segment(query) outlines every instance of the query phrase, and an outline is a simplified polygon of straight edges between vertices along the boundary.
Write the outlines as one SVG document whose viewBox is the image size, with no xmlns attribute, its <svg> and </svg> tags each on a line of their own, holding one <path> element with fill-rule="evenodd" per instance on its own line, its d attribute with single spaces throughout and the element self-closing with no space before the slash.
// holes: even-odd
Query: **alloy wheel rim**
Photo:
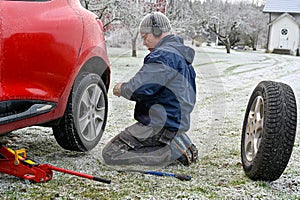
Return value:
<svg viewBox="0 0 300 200">
<path fill-rule="evenodd" d="M 104 122 L 105 116 L 105 100 L 103 92 L 98 84 L 91 84 L 86 89 L 83 93 L 83 94 L 80 100 L 77 116 L 79 127 L 79 131 L 83 138 L 88 141 L 92 141 L 96 139 L 101 133 L 102 126 Z"/>
<path fill-rule="evenodd" d="M 262 97 L 261 96 L 257 96 L 253 102 L 250 109 L 247 121 L 247 124 L 245 132 L 245 138 L 244 143 L 246 159 L 250 162 L 254 159 L 258 151 L 261 141 L 263 131 L 264 113 L 264 101 Z"/>
</svg>

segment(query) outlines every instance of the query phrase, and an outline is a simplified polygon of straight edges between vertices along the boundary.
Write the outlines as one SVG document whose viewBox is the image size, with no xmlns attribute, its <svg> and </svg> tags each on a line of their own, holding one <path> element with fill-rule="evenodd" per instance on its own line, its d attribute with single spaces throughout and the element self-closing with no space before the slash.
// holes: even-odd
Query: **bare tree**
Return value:
<svg viewBox="0 0 300 200">
<path fill-rule="evenodd" d="M 124 1 L 122 5 L 122 9 L 120 12 L 120 18 L 125 29 L 127 30 L 131 37 L 132 55 L 132 57 L 137 57 L 137 39 L 139 34 L 138 30 L 140 21 L 144 14 L 144 6 L 142 3 L 138 3 L 135 1 Z"/>
<path fill-rule="evenodd" d="M 208 25 L 210 31 L 214 32 L 217 36 L 219 40 L 226 48 L 226 52 L 229 53 L 230 53 L 230 51 L 231 47 L 238 43 L 240 40 L 239 36 L 240 34 L 238 30 L 238 26 L 237 22 L 233 22 L 233 23 L 228 31 L 228 29 L 225 30 L 227 31 L 223 33 L 219 31 L 221 30 L 215 25 L 217 24 Z"/>
<path fill-rule="evenodd" d="M 262 6 L 250 5 L 240 5 L 243 6 L 245 10 L 247 7 L 247 13 L 246 11 L 243 15 L 241 26 L 242 26 L 243 33 L 246 37 L 245 40 L 249 40 L 249 44 L 255 51 L 257 48 L 258 42 L 260 38 L 263 38 L 267 33 L 267 29 L 268 17 L 262 11 L 263 7 Z"/>
<path fill-rule="evenodd" d="M 125 28 L 128 32 L 131 38 L 132 54 L 133 58 L 137 56 L 137 48 L 138 28 L 140 20 L 144 13 L 144 8 L 142 4 L 135 1 L 127 1 L 105 0 L 82 0 L 82 5 L 87 9 L 93 12 L 98 15 L 104 25 L 102 26 L 107 27 L 107 30 L 111 29 L 112 31 L 114 28 L 114 26 L 117 26 L 117 29 Z M 119 22 L 118 24 L 114 24 L 115 20 Z"/>
<path fill-rule="evenodd" d="M 192 5 L 193 7 L 192 1 L 180 0 L 170 0 L 169 2 L 168 0 L 167 9 L 168 9 L 166 14 L 167 16 L 170 20 L 172 26 L 175 30 L 178 29 L 186 28 L 194 21 L 192 18 L 191 11 L 192 13 Z"/>
<path fill-rule="evenodd" d="M 120 6 L 118 1 L 106 0 L 100 1 L 102 0 L 81 0 L 81 2 L 82 6 L 96 14 L 101 20 L 103 24 L 103 28 L 106 29 L 109 25 L 115 21 L 121 20 L 114 14 L 114 11 L 121 9 L 119 8 Z"/>
<path fill-rule="evenodd" d="M 266 34 L 265 29 L 267 25 L 266 20 L 267 19 L 262 12 L 262 7 L 257 6 L 258 2 L 263 2 L 260 0 L 250 3 L 240 2 L 242 3 L 228 3 L 227 1 L 217 0 L 212 0 L 201 3 L 194 1 L 193 4 L 193 18 L 198 20 L 202 22 L 204 29 L 208 30 L 216 35 L 216 44 L 221 43 L 226 46 L 226 52 L 230 54 L 230 49 L 237 45 L 242 44 L 249 43 L 255 50 L 258 41 L 262 36 Z M 199 29 L 203 32 L 203 30 Z"/>
<path fill-rule="evenodd" d="M 239 44 L 250 44 L 255 50 L 259 39 L 266 34 L 267 19 L 262 12 L 262 7 L 258 7 L 266 0 L 253 0 L 252 3 L 248 2 L 234 3 L 228 3 L 228 1 L 218 0 L 208 0 L 204 1 L 196 0 L 167 0 L 167 10 L 166 14 L 170 20 L 174 31 L 178 34 L 186 38 L 200 38 L 209 42 L 215 40 L 216 44 L 221 43 L 226 47 L 226 52 L 230 54 L 230 49 Z M 88 9 L 96 13 L 102 21 L 107 30 L 114 31 L 118 31 L 123 28 L 130 35 L 130 39 L 132 50 L 132 56 L 137 56 L 137 50 L 138 28 L 141 19 L 147 11 L 145 9 L 144 1 L 130 0 L 82 0 L 83 4 Z M 118 27 L 114 30 L 110 28 L 116 26 Z"/>
<path fill-rule="evenodd" d="M 207 27 L 207 29 L 215 34 L 217 39 L 216 42 L 216 46 L 220 41 L 226 48 L 226 52 L 230 54 L 230 49 L 234 46 L 240 41 L 240 37 L 241 31 L 239 28 L 239 16 L 237 15 L 238 11 L 239 11 L 237 7 L 230 3 L 219 0 L 211 0 L 209 3 L 205 2 L 204 4 L 206 7 L 205 14 L 203 22 L 203 25 Z"/>
</svg>

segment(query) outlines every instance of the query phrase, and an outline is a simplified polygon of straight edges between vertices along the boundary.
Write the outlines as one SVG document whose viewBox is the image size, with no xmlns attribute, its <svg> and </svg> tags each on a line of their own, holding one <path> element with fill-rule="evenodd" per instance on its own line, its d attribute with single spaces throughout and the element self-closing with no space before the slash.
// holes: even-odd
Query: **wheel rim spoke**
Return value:
<svg viewBox="0 0 300 200">
<path fill-rule="evenodd" d="M 89 123 L 89 114 L 88 110 L 90 106 L 90 99 L 89 95 L 87 91 L 85 91 L 82 97 L 79 107 L 79 114 L 78 118 L 80 131 L 83 132 L 85 130 Z"/>
<path fill-rule="evenodd" d="M 244 143 L 245 147 L 245 151 L 246 157 L 248 161 L 252 161 L 256 155 L 258 151 L 261 140 L 262 133 L 263 127 L 263 114 L 264 110 L 263 103 L 263 98 L 259 95 L 253 102 L 250 109 L 248 118 L 247 129 L 245 132 L 245 141 Z"/>
<path fill-rule="evenodd" d="M 89 116 L 87 112 L 86 114 L 79 118 L 79 124 L 81 132 L 84 132 L 89 124 L 90 123 L 89 118 Z"/>
<path fill-rule="evenodd" d="M 90 105 L 91 104 L 90 97 L 87 91 L 85 91 L 82 97 L 81 103 L 80 104 L 84 104 L 84 106 L 87 107 L 83 109 L 87 109 Z M 81 106 L 83 105 L 79 105 Z"/>
<path fill-rule="evenodd" d="M 91 122 L 89 126 L 89 131 L 88 131 L 86 136 L 88 139 L 92 139 L 96 137 L 97 133 L 96 132 L 94 119 L 91 119 Z"/>
<path fill-rule="evenodd" d="M 95 139 L 100 133 L 101 135 L 101 130 L 105 116 L 105 99 L 103 95 L 103 92 L 100 87 L 96 84 L 91 84 L 85 91 L 82 96 L 80 104 L 78 118 L 80 131 L 81 135 L 88 141 L 91 141 Z"/>
<path fill-rule="evenodd" d="M 102 107 L 97 109 L 95 115 L 96 113 L 95 117 L 96 131 L 98 134 L 101 130 L 104 119 L 105 113 L 105 106 Z"/>
<path fill-rule="evenodd" d="M 95 85 L 94 86 L 92 89 L 92 93 L 91 102 L 93 105 L 94 106 L 96 107 L 99 101 L 100 97 L 102 93 L 101 88 L 100 90 L 99 86 Z"/>
<path fill-rule="evenodd" d="M 95 119 L 99 119 L 97 120 L 102 121 L 104 120 L 105 109 L 105 106 L 100 107 L 102 108 L 97 108 L 95 111 Z"/>
</svg>

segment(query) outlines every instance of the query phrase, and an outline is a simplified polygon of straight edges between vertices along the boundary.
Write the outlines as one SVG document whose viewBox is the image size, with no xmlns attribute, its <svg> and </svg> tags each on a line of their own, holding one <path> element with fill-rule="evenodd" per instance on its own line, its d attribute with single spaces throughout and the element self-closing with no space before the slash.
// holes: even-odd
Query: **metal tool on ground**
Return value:
<svg viewBox="0 0 300 200">
<path fill-rule="evenodd" d="M 53 166 L 49 164 L 39 164 L 27 158 L 25 149 L 17 150 L 15 151 L 5 146 L 0 144 L 0 173 L 3 173 L 15 176 L 35 183 L 46 182 L 52 179 L 53 175 L 53 171 L 56 171 L 77 176 L 89 179 L 96 181 L 105 183 L 110 184 L 112 180 L 109 180 L 97 177 L 82 173 Z"/>
<path fill-rule="evenodd" d="M 191 180 L 192 177 L 188 175 L 184 174 L 171 173 L 163 172 L 154 171 L 144 170 L 146 171 L 140 170 L 135 170 L 128 169 L 124 170 L 116 170 L 119 172 L 135 172 L 139 173 L 152 175 L 159 176 L 167 176 L 174 177 L 182 181 L 187 181 Z"/>
</svg>

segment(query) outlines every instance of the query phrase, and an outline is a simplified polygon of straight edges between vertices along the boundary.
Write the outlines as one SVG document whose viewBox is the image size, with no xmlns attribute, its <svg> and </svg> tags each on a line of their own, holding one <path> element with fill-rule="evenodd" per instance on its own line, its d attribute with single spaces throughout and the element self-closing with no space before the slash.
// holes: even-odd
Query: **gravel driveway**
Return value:
<svg viewBox="0 0 300 200">
<path fill-rule="evenodd" d="M 238 52 L 234 51 L 230 54 L 226 54 L 224 49 L 218 49 L 210 47 L 195 47 L 196 55 L 194 66 L 197 73 L 197 103 L 192 115 L 192 122 L 189 134 L 199 150 L 200 158 L 198 162 L 189 167 L 181 166 L 171 166 L 160 168 L 132 167 L 174 173 L 185 173 L 192 176 L 192 180 L 184 182 L 172 177 L 160 177 L 135 173 L 118 173 L 115 168 L 101 164 L 101 150 L 111 137 L 117 134 L 125 127 L 133 123 L 133 112 L 134 104 L 124 99 L 112 96 L 112 87 L 116 82 L 128 80 L 140 67 L 144 56 L 147 52 L 143 50 L 138 52 L 138 58 L 130 58 L 130 50 L 108 48 L 109 52 L 112 70 L 111 87 L 109 93 L 109 118 L 105 133 L 98 146 L 88 153 L 81 153 L 65 151 L 58 146 L 49 128 L 31 127 L 16 131 L 1 139 L 10 141 L 8 145 L 14 149 L 25 148 L 29 157 L 42 163 L 50 163 L 56 166 L 78 171 L 113 180 L 110 185 L 55 172 L 53 180 L 42 184 L 31 184 L 11 176 L 0 174 L 0 199 L 300 199 L 300 160 L 299 133 L 297 136 L 291 159 L 284 173 L 277 181 L 271 182 L 252 181 L 244 175 L 240 159 L 240 145 L 241 129 L 245 111 L 249 97 L 256 85 L 263 80 L 269 80 L 280 81 L 288 84 L 293 88 L 298 104 L 300 99 L 300 86 L 297 82 L 300 76 L 300 57 L 269 54 L 261 52 Z"/>
</svg>

